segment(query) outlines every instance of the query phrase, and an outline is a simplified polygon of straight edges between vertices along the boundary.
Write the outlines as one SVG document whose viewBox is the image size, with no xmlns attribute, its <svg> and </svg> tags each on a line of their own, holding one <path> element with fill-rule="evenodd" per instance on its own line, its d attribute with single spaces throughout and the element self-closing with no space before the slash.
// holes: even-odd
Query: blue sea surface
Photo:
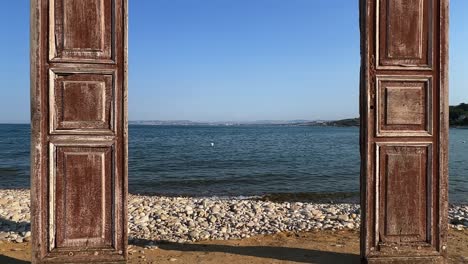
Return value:
<svg viewBox="0 0 468 264">
<path fill-rule="evenodd" d="M 359 193 L 360 158 L 359 153 L 359 128 L 288 126 L 157 126 L 129 125 L 129 191 L 133 193 L 171 195 L 202 196 L 259 196 L 273 194 L 348 194 L 357 197 Z M 29 163 L 30 125 L 0 125 L 0 188 L 29 188 Z M 452 203 L 468 203 L 468 129 L 450 129 L 450 179 L 449 198 Z"/>
</svg>

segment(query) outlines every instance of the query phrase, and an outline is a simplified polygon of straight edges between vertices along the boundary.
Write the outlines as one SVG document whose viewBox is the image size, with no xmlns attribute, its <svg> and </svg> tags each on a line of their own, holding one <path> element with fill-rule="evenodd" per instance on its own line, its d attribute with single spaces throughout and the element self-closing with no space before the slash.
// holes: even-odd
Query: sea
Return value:
<svg viewBox="0 0 468 264">
<path fill-rule="evenodd" d="M 358 201 L 359 191 L 360 158 L 359 153 L 359 129 L 355 127 L 331 127 L 259 125 L 225 126 L 163 126 L 129 125 L 129 192 L 136 194 L 203 197 L 254 197 L 275 200 L 306 200 L 330 202 L 348 200 Z M 30 188 L 30 124 L 0 124 L 0 189 L 13 188 Z M 451 203 L 468 204 L 468 129 L 450 128 L 449 199 Z"/>
</svg>

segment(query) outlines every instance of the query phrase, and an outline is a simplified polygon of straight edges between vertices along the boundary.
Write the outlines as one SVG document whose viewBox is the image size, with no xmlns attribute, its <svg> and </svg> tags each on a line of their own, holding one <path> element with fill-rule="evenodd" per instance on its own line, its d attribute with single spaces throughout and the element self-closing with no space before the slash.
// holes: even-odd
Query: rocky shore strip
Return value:
<svg viewBox="0 0 468 264">
<path fill-rule="evenodd" d="M 323 204 L 292 202 L 285 202 L 279 203 L 249 199 L 192 198 L 130 195 L 128 208 L 129 212 L 129 238 L 135 240 L 166 241 L 183 243 L 195 241 L 214 239 L 222 240 L 243 238 L 263 234 L 272 234 L 285 231 L 338 230 L 345 229 L 358 230 L 361 224 L 360 219 L 360 210 L 358 204 Z M 26 242 L 30 240 L 30 196 L 28 190 L 0 190 L 0 241 Z M 460 230 L 468 228 L 468 205 L 451 205 L 449 209 L 450 227 Z"/>
</svg>

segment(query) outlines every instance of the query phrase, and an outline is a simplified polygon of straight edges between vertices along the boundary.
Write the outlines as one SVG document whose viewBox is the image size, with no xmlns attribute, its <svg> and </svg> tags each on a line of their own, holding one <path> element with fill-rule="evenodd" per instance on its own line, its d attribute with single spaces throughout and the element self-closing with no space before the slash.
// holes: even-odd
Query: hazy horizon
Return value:
<svg viewBox="0 0 468 264">
<path fill-rule="evenodd" d="M 199 123 L 212 123 L 233 122 L 237 122 L 239 123 L 244 122 L 248 123 L 249 122 L 263 122 L 268 121 L 272 122 L 291 121 L 305 121 L 309 122 L 318 121 L 331 121 L 342 120 L 340 119 L 304 119 L 298 118 L 296 119 L 267 119 L 261 120 L 263 119 L 255 120 L 216 120 L 212 121 L 204 120 L 198 120 L 176 119 L 173 120 L 169 119 L 130 119 L 127 121 L 132 122 L 146 122 L 151 121 L 172 122 L 176 122 L 185 121 Z M 28 121 L 9 121 L 11 122 L 5 121 L 7 122 L 0 121 L 0 124 L 30 124 L 30 122 Z M 352 118 L 358 118 L 356 117 L 349 117 Z M 349 118 L 345 118 L 343 119 L 347 119 Z"/>
</svg>

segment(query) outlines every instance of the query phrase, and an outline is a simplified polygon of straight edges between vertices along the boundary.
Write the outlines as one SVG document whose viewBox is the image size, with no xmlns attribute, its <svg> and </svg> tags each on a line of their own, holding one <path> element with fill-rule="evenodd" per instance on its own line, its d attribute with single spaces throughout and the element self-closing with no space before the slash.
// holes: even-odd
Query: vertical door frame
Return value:
<svg viewBox="0 0 468 264">
<path fill-rule="evenodd" d="M 378 249 L 374 247 L 375 241 L 379 235 L 375 227 L 377 205 L 375 184 L 376 174 L 375 167 L 376 143 L 373 139 L 375 131 L 373 127 L 375 123 L 372 113 L 377 106 L 374 101 L 376 76 L 375 50 L 377 49 L 375 37 L 379 29 L 375 27 L 377 3 L 382 0 L 360 0 L 361 63 L 360 86 L 360 118 L 361 122 L 360 137 L 361 167 L 360 189 L 361 195 L 361 233 L 360 237 L 361 243 L 360 249 L 362 263 L 430 263 L 446 263 L 447 259 L 448 206 L 448 140 L 449 128 L 448 75 L 449 21 L 449 0 L 433 0 L 440 10 L 435 18 L 437 27 L 434 31 L 436 42 L 433 47 L 436 55 L 434 68 L 437 73 L 435 97 L 434 113 L 439 115 L 438 121 L 434 123 L 437 127 L 433 128 L 436 133 L 434 143 L 437 162 L 436 168 L 438 176 L 433 184 L 438 192 L 433 215 L 437 221 L 434 225 L 436 253 L 430 256 L 416 253 L 402 253 L 398 256 L 391 256 L 379 255 Z"/>
<path fill-rule="evenodd" d="M 49 254 L 49 245 L 50 239 L 49 234 L 51 226 L 45 216 L 54 203 L 46 193 L 49 187 L 47 183 L 50 177 L 49 168 L 51 164 L 49 143 L 52 136 L 49 123 L 53 121 L 49 117 L 49 72 L 54 66 L 68 68 L 57 62 L 53 64 L 49 57 L 49 32 L 50 14 L 49 5 L 53 0 L 30 0 L 30 87 L 31 131 L 31 187 L 30 191 L 31 199 L 32 263 L 92 262 L 125 263 L 127 258 L 128 230 L 127 226 L 128 218 L 127 208 L 128 186 L 128 0 L 122 0 L 120 7 L 122 20 L 118 22 L 121 32 L 118 53 L 118 60 L 114 64 L 116 74 L 122 77 L 119 81 L 122 90 L 119 102 L 121 116 L 118 121 L 117 132 L 114 140 L 120 153 L 118 157 L 121 162 L 118 184 L 120 196 L 118 201 L 113 200 L 112 204 L 119 204 L 118 211 L 113 212 L 118 215 L 120 225 L 113 232 L 113 239 L 117 244 L 118 251 L 94 249 L 94 253 L 90 252 L 85 255 L 79 251 L 56 254 Z M 95 144 L 104 144 L 114 137 L 103 135 L 99 138 L 97 134 L 89 137 Z M 60 136 L 66 141 L 72 142 L 77 141 L 72 133 Z M 88 65 L 83 66 L 75 63 L 70 70 L 83 68 L 85 71 L 93 68 Z M 108 69 L 111 65 L 104 65 L 96 67 L 96 69 Z"/>
</svg>

